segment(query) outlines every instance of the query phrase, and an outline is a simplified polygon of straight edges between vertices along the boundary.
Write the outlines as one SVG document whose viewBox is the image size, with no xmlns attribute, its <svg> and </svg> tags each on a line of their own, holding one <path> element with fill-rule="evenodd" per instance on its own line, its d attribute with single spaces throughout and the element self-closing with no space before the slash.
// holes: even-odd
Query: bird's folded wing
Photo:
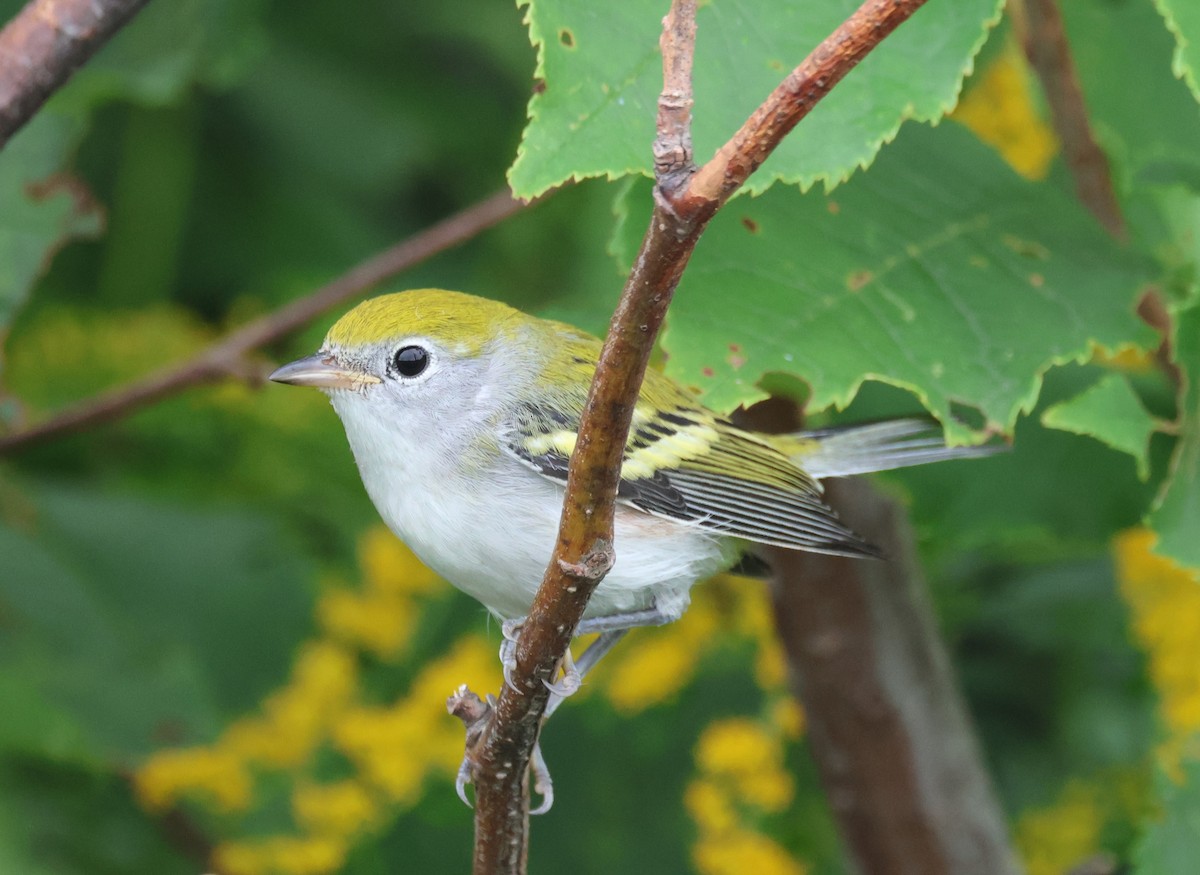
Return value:
<svg viewBox="0 0 1200 875">
<path fill-rule="evenodd" d="M 712 531 L 763 544 L 845 555 L 879 555 L 877 550 L 844 526 L 822 501 L 819 484 L 767 440 L 693 406 L 682 404 L 668 408 L 638 405 L 624 455 L 617 500 L 647 512 Z M 502 429 L 505 449 L 534 470 L 552 480 L 564 482 L 576 438 L 579 415 L 527 404 L 520 407 Z"/>
</svg>

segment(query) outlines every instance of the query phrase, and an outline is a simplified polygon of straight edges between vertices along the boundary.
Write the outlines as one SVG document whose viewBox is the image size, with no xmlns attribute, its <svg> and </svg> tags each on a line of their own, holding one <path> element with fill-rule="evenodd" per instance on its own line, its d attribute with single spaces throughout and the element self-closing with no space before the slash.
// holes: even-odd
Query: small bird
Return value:
<svg viewBox="0 0 1200 875">
<path fill-rule="evenodd" d="M 421 289 L 380 296 L 361 303 L 333 325 L 318 353 L 278 368 L 270 380 L 325 390 L 341 419 L 366 490 L 385 522 L 430 568 L 506 621 L 526 616 L 555 544 L 570 454 L 601 347 L 600 340 L 566 324 L 534 317 L 495 301 L 447 290 Z M 946 447 L 932 421 L 910 419 L 774 436 L 742 429 L 710 410 L 661 371 L 649 370 L 636 405 L 622 465 L 615 525 L 616 563 L 590 600 L 581 633 L 619 625 L 658 625 L 681 617 L 694 584 L 733 565 L 749 543 L 852 556 L 878 556 L 878 551 L 843 525 L 821 498 L 820 479 L 987 454 L 989 447 Z"/>
<path fill-rule="evenodd" d="M 457 292 L 424 288 L 382 296 L 360 303 L 332 326 L 319 352 L 276 369 L 270 380 L 325 390 L 342 421 L 365 488 L 385 522 L 431 569 L 484 605 L 504 623 L 509 665 L 516 627 L 528 613 L 555 544 L 570 456 L 601 347 L 599 339 L 565 324 L 527 315 L 505 304 Z M 641 390 L 624 453 L 615 519 L 616 563 L 594 592 L 577 633 L 603 633 L 574 667 L 568 663 L 554 693 L 572 693 L 584 672 L 630 628 L 667 623 L 682 616 L 694 584 L 732 566 L 750 543 L 851 556 L 878 556 L 878 551 L 843 525 L 822 499 L 821 479 L 986 454 L 988 447 L 946 447 L 934 423 L 916 418 L 786 435 L 768 435 L 740 428 L 707 408 L 666 375 L 650 369 Z"/>
</svg>

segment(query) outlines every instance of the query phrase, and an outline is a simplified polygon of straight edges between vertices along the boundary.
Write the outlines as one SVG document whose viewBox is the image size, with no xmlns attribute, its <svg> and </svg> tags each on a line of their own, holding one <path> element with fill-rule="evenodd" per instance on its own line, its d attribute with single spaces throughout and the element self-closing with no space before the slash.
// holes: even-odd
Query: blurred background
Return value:
<svg viewBox="0 0 1200 875">
<path fill-rule="evenodd" d="M 0 873 L 363 873 L 466 870 L 473 821 L 452 790 L 463 734 L 442 703 L 458 683 L 497 690 L 499 632 L 477 604 L 434 578 L 382 527 L 361 486 L 337 419 L 320 394 L 232 381 L 183 393 L 111 425 L 23 450 L 0 465 Z M 183 0 L 151 4 L 0 155 L 0 223 L 23 214 L 24 182 L 51 177 L 64 197 L 39 250 L 1 298 L 0 428 L 14 430 L 74 401 L 192 355 L 228 329 L 316 288 L 366 256 L 501 188 L 526 119 L 536 57 L 513 5 L 363 0 L 350 10 L 308 0 Z M 879 478 L 910 503 L 940 621 L 1020 853 L 1033 875 L 1060 873 L 1099 853 L 1130 860 L 1171 774 L 1181 775 L 1200 716 L 1200 595 L 1193 576 L 1149 552 L 1152 538 L 1137 526 L 1166 468 L 1170 440 L 1157 434 L 1142 477 L 1132 455 L 1039 423 L 1040 411 L 1115 371 L 1128 375 L 1150 412 L 1170 419 L 1174 389 L 1147 354 L 1064 365 L 1049 372 L 1038 410 L 1020 422 L 1013 454 Z M 559 801 L 533 828 L 531 872 L 676 872 L 843 873 L 836 833 L 804 743 L 804 714 L 790 695 L 762 581 L 723 578 L 697 590 L 695 608 L 676 626 L 634 633 L 551 723 L 543 739 Z M 587 180 L 397 279 L 392 288 L 433 285 L 485 294 L 601 332 L 621 284 L 621 268 L 609 253 L 615 184 Z M 1006 23 L 990 34 L 957 116 L 1026 176 L 1069 188 L 1037 88 Z M 870 383 L 849 410 L 825 418 L 859 420 L 919 407 L 905 392 Z M 263 366 L 315 350 L 335 313 L 262 355 Z M 22 4 L 0 0 L 6 21 Z"/>
</svg>

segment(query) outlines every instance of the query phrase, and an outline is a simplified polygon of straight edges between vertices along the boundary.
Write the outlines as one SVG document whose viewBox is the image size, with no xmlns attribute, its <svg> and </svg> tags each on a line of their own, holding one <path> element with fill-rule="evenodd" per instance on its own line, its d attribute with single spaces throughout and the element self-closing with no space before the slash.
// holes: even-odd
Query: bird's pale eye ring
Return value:
<svg viewBox="0 0 1200 875">
<path fill-rule="evenodd" d="M 401 377 L 410 379 L 420 376 L 428 367 L 430 360 L 429 352 L 425 348 L 417 345 L 407 345 L 400 348 L 394 355 L 391 363 L 393 371 Z"/>
</svg>

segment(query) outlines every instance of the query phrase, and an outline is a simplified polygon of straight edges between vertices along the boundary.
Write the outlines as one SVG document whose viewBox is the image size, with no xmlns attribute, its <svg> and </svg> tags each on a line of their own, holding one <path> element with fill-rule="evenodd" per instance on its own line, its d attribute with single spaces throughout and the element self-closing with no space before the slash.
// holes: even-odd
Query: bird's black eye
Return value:
<svg viewBox="0 0 1200 875">
<path fill-rule="evenodd" d="M 392 363 L 395 371 L 403 377 L 410 378 L 418 376 L 427 368 L 429 361 L 428 351 L 419 346 L 405 346 L 395 353 Z"/>
</svg>

